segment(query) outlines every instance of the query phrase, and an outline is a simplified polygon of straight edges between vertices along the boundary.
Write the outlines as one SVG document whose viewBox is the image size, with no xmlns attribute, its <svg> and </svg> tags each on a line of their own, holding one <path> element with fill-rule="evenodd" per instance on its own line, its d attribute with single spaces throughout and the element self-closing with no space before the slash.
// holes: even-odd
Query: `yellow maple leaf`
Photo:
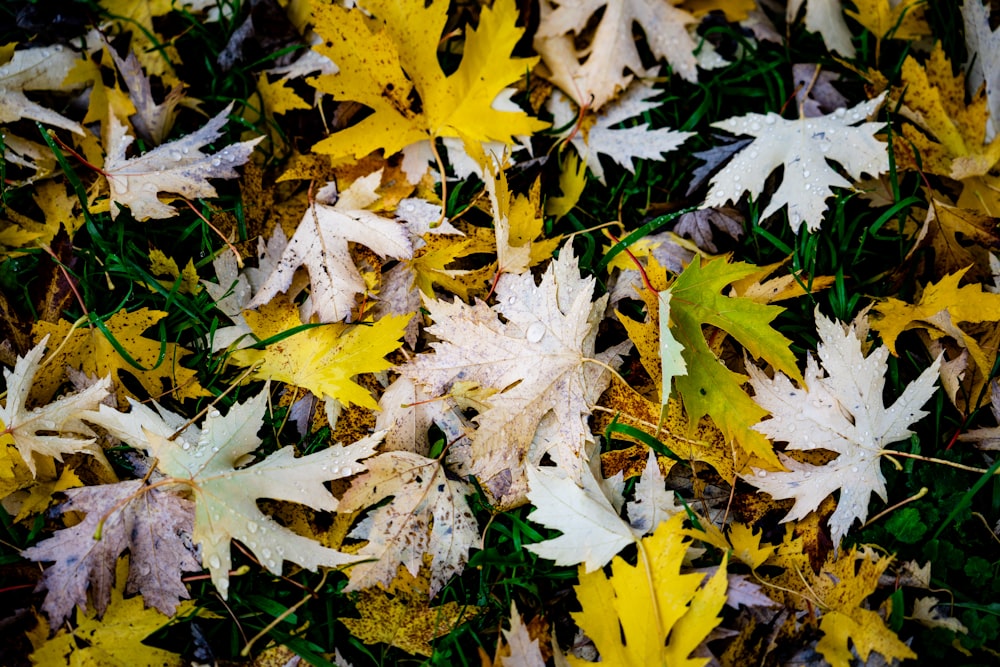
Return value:
<svg viewBox="0 0 1000 667">
<path fill-rule="evenodd" d="M 903 124 L 902 135 L 894 138 L 897 168 L 916 169 L 962 181 L 963 189 L 957 205 L 966 208 L 979 208 L 991 215 L 1000 215 L 1000 178 L 989 173 L 1000 161 L 1000 135 L 986 144 L 986 129 L 989 112 L 985 92 L 981 90 L 969 104 L 965 103 L 966 88 L 964 74 L 952 75 L 952 65 L 938 42 L 923 67 L 911 56 L 907 57 L 902 67 L 901 86 L 896 92 L 897 97 L 902 96 L 901 113 L 913 123 Z"/>
<path fill-rule="evenodd" d="M 848 667 L 855 661 L 847 643 L 849 639 L 864 664 L 874 650 L 888 661 L 918 657 L 915 653 L 892 632 L 878 613 L 862 606 L 863 602 L 877 589 L 879 577 L 891 562 L 891 558 L 873 559 L 859 555 L 853 550 L 834 561 L 829 561 L 823 571 L 814 577 L 812 592 L 819 597 L 825 609 L 820 620 L 820 629 L 823 635 L 815 647 L 833 667 Z"/>
<path fill-rule="evenodd" d="M 393 366 L 383 357 L 399 347 L 409 317 L 389 315 L 377 321 L 354 324 L 331 323 L 307 328 L 274 342 L 263 349 L 245 349 L 234 352 L 230 358 L 239 366 L 259 365 L 251 375 L 251 379 L 269 379 L 288 383 L 307 389 L 318 397 L 331 397 L 343 402 L 378 410 L 377 403 L 368 391 L 352 379 L 359 374 L 387 370 Z M 263 341 L 303 326 L 296 305 L 283 297 L 276 297 L 256 311 L 244 310 L 244 318 L 255 336 Z"/>
<path fill-rule="evenodd" d="M 935 357 L 945 339 L 952 339 L 958 349 L 942 365 L 942 381 L 956 405 L 963 410 L 983 392 L 995 361 L 1000 330 L 995 324 L 1000 318 L 1000 294 L 985 292 L 981 283 L 967 284 L 960 287 L 959 283 L 968 271 L 968 267 L 943 277 L 939 282 L 926 285 L 917 303 L 912 304 L 890 297 L 875 306 L 872 328 L 879 333 L 891 353 L 896 356 L 896 341 L 903 331 L 916 328 L 927 334 L 930 352 Z M 964 352 L 971 363 L 961 361 L 963 366 L 960 370 L 952 365 L 960 359 Z M 955 378 L 961 370 L 965 374 L 959 381 Z M 957 396 L 959 382 L 963 396 Z"/>
<path fill-rule="evenodd" d="M 425 7 L 423 0 L 367 0 L 352 11 L 333 4 L 316 5 L 313 15 L 315 29 L 326 41 L 315 49 L 338 64 L 340 72 L 308 79 L 312 86 L 338 100 L 353 100 L 371 108 L 375 112 L 353 126 L 335 133 L 315 146 L 313 151 L 339 157 L 359 158 L 381 148 L 388 156 L 416 142 L 444 137 L 462 137 L 478 141 L 498 141 L 511 144 L 515 135 L 529 135 L 549 126 L 520 111 L 506 111 L 493 107 L 499 99 L 506 103 L 506 88 L 527 73 L 537 60 L 508 57 L 524 31 L 516 26 L 517 14 L 515 0 L 499 0 L 491 7 L 483 7 L 478 28 L 468 30 L 462 61 L 457 70 L 447 77 L 438 62 L 437 45 L 447 19 L 448 1 L 436 0 Z M 414 106 L 414 97 L 419 97 L 419 106 Z"/>
<path fill-rule="evenodd" d="M 78 613 L 76 626 L 70 630 L 63 629 L 51 639 L 47 639 L 49 628 L 46 621 L 40 617 L 38 628 L 28 635 L 36 648 L 30 657 L 34 665 L 100 665 L 108 667 L 170 666 L 186 664 L 181 655 L 143 643 L 144 639 L 169 621 L 168 617 L 153 608 L 146 608 L 142 596 L 124 598 L 123 593 L 128 574 L 127 559 L 120 559 L 117 566 L 116 585 L 112 590 L 110 603 L 101 619 L 92 611 L 85 615 Z M 178 606 L 175 617 L 191 613 L 197 605 L 192 601 L 184 601 Z"/>
<path fill-rule="evenodd" d="M 150 251 L 149 256 L 151 263 L 151 273 L 158 276 L 167 275 L 172 280 L 159 280 L 158 282 L 167 289 L 172 289 L 178 278 L 178 292 L 193 295 L 201 289 L 200 280 L 193 259 L 189 259 L 183 270 L 179 269 L 175 260 L 165 255 L 161 250 L 155 248 Z"/>
<path fill-rule="evenodd" d="M 260 73 L 257 82 L 257 90 L 261 97 L 265 108 L 271 115 L 284 114 L 295 109 L 309 109 L 313 107 L 300 97 L 288 84 L 288 78 L 282 78 L 271 83 L 266 73 Z"/>
<path fill-rule="evenodd" d="M 601 663 L 611 666 L 664 665 L 683 667 L 700 667 L 708 662 L 708 658 L 690 658 L 691 653 L 720 622 L 719 614 L 726 600 L 726 558 L 707 581 L 702 573 L 680 573 L 688 544 L 683 538 L 682 527 L 685 516 L 683 512 L 663 522 L 652 535 L 640 541 L 638 563 L 633 566 L 617 555 L 612 562 L 610 580 L 600 568 L 588 574 L 582 565 L 579 574 L 580 583 L 574 588 L 583 611 L 571 614 L 578 625 L 593 641 L 601 655 Z M 588 665 L 592 664 L 574 656 L 567 656 L 570 665 Z"/>
<path fill-rule="evenodd" d="M 435 606 L 430 606 L 430 571 L 426 563 L 430 558 L 425 557 L 425 563 L 415 578 L 404 565 L 400 565 L 397 576 L 387 588 L 379 585 L 360 591 L 355 599 L 360 618 L 342 617 L 338 618 L 352 634 L 366 644 L 385 643 L 413 654 L 431 656 L 434 650 L 429 641 L 450 633 L 460 624 L 478 615 L 481 609 L 453 601 Z"/>
<path fill-rule="evenodd" d="M 926 20 L 926 8 L 924 0 L 904 0 L 893 3 L 888 0 L 853 0 L 857 10 L 844 9 L 845 13 L 853 18 L 876 37 L 878 50 L 882 39 L 914 40 L 931 34 L 931 30 Z"/>
<path fill-rule="evenodd" d="M 56 323 L 37 322 L 33 328 L 35 339 L 40 340 L 47 335 L 57 349 L 47 364 L 57 371 L 38 375 L 32 394 L 39 400 L 49 400 L 66 378 L 61 370 L 68 366 L 78 369 L 91 376 L 104 377 L 110 374 L 114 379 L 118 402 L 124 404 L 126 396 L 131 393 L 121 381 L 122 372 L 133 375 L 151 396 L 158 397 L 168 391 L 173 392 L 178 399 L 195 398 L 207 393 L 198 382 L 196 371 L 180 366 L 180 360 L 191 352 L 176 344 L 143 337 L 143 333 L 167 316 L 166 312 L 143 308 L 132 312 L 118 311 L 103 323 L 103 327 L 114 338 L 115 344 L 99 327 L 74 329 L 70 322 L 63 320 Z M 121 355 L 116 344 L 129 354 L 131 361 Z"/>
</svg>

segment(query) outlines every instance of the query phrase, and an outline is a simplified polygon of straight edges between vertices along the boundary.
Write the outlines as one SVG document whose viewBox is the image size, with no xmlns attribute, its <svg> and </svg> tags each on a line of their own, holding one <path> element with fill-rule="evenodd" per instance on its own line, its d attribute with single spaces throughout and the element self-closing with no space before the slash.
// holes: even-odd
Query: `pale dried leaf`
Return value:
<svg viewBox="0 0 1000 667">
<path fill-rule="evenodd" d="M 828 197 L 833 196 L 833 187 L 850 188 L 851 184 L 828 164 L 827 160 L 837 161 L 848 174 L 858 180 L 863 173 L 877 175 L 889 169 L 887 146 L 874 137 L 882 128 L 882 123 L 865 122 L 856 128 L 852 125 L 863 121 L 877 110 L 885 94 L 849 109 L 839 109 L 826 116 L 789 121 L 775 113 L 761 114 L 753 113 L 712 124 L 735 134 L 747 134 L 757 138 L 738 154 L 712 180 L 703 207 L 721 207 L 728 201 L 736 202 L 745 191 L 756 197 L 763 193 L 765 180 L 774 169 L 784 165 L 783 179 L 760 217 L 765 219 L 787 205 L 789 224 L 795 232 L 804 221 L 811 232 L 819 229 Z"/>
<path fill-rule="evenodd" d="M 772 416 L 754 427 L 775 441 L 788 443 L 788 449 L 808 450 L 823 449 L 839 454 L 826 465 L 820 466 L 798 462 L 783 454 L 778 456 L 788 472 L 757 470 L 743 479 L 777 499 L 795 499 L 795 504 L 782 521 L 801 519 L 816 509 L 825 498 L 836 490 L 840 491 L 837 506 L 829 521 L 833 543 L 837 547 L 856 519 L 865 521 L 872 492 L 886 500 L 885 480 L 880 469 L 882 451 L 890 444 L 911 436 L 909 425 L 928 414 L 920 408 L 934 393 L 940 357 L 904 390 L 903 394 L 888 408 L 883 406 L 883 391 L 889 351 L 883 346 L 865 356 L 854 325 L 845 327 L 822 316 L 817 309 L 816 320 L 820 341 L 816 353 L 825 371 L 820 369 L 815 357 L 809 356 L 804 377 L 806 388 L 795 388 L 785 374 L 779 372 L 772 378 L 751 364 L 747 366 L 756 402 L 771 412 Z"/>
<path fill-rule="evenodd" d="M 511 607 L 511 626 L 509 630 L 502 630 L 503 634 L 510 651 L 509 655 L 502 656 L 500 662 L 503 667 L 546 667 L 537 639 L 532 639 L 513 601 Z"/>
<path fill-rule="evenodd" d="M 200 149 L 222 136 L 221 128 L 225 125 L 232 103 L 196 132 L 158 147 L 138 157 L 128 158 L 126 152 L 134 139 L 113 112 L 109 113 L 105 148 L 107 153 L 103 169 L 109 182 L 112 218 L 118 217 L 122 206 L 128 206 L 135 220 L 172 217 L 178 214 L 175 208 L 160 201 L 158 193 L 163 192 L 176 194 L 190 199 L 217 197 L 217 192 L 207 179 L 214 178 L 235 178 L 239 175 L 234 168 L 247 161 L 254 147 L 263 137 L 230 145 L 213 154 L 206 154 Z"/>
<path fill-rule="evenodd" d="M 626 546 L 635 542 L 640 531 L 634 530 L 619 516 L 590 473 L 583 477 L 583 488 L 557 468 L 537 468 L 529 465 L 527 472 L 529 488 L 528 499 L 536 508 L 528 517 L 534 522 L 562 532 L 560 536 L 526 546 L 528 550 L 559 565 L 583 564 L 586 572 L 591 572 L 606 565 Z"/>
<path fill-rule="evenodd" d="M 44 573 L 38 588 L 48 590 L 43 606 L 52 626 L 57 627 L 70 617 L 75 606 L 86 609 L 88 587 L 98 616 L 102 616 L 110 599 L 118 557 L 127 549 L 130 555 L 126 593 L 141 593 L 146 604 L 169 616 L 173 615 L 180 600 L 190 597 L 181 577 L 184 571 L 199 571 L 201 567 L 190 542 L 194 518 L 194 504 L 163 488 L 146 488 L 140 479 L 116 483 L 65 490 L 69 500 L 58 508 L 60 513 L 77 512 L 85 514 L 83 521 L 71 527 L 57 531 L 53 536 L 22 552 L 23 557 L 36 561 L 55 561 Z"/>
<path fill-rule="evenodd" d="M 91 454 L 104 460 L 102 451 L 95 442 L 94 433 L 82 420 L 94 411 L 108 394 L 111 385 L 110 377 L 102 378 L 80 392 L 63 397 L 44 406 L 30 410 L 25 407 L 35 378 L 39 370 L 39 362 L 45 350 L 48 339 L 47 335 L 23 357 L 19 357 L 13 370 L 3 370 L 7 390 L 5 403 L 0 410 L 0 448 L 13 443 L 32 474 L 36 474 L 35 455 L 48 456 L 61 461 L 62 455 L 77 452 Z"/>
<path fill-rule="evenodd" d="M 306 211 L 293 236 L 284 248 L 276 264 L 246 307 L 256 308 L 290 287 L 295 271 L 302 265 L 308 270 L 311 284 L 310 305 L 304 317 L 316 314 L 321 322 L 337 322 L 347 319 L 358 295 L 366 291 L 366 284 L 350 254 L 349 242 L 365 245 L 380 256 L 404 259 L 412 257 L 412 244 L 404 226 L 394 220 L 387 219 L 352 205 L 371 203 L 369 188 L 374 187 L 369 177 L 380 178 L 381 173 L 377 172 L 356 182 L 343 192 L 335 205 L 313 203 Z"/>
<path fill-rule="evenodd" d="M 431 580 L 429 593 L 432 598 L 452 576 L 462 571 L 468 558 L 468 551 L 478 538 L 478 526 L 465 498 L 473 489 L 463 482 L 449 479 L 439 461 L 410 452 L 396 451 L 382 454 L 366 461 L 367 471 L 356 478 L 340 500 L 339 512 L 360 511 L 392 496 L 393 501 L 374 510 L 349 535 L 369 542 L 356 552 L 358 558 L 375 561 L 358 563 L 350 569 L 350 580 L 344 591 L 360 590 L 381 583 L 387 586 L 395 576 L 401 562 L 413 576 L 417 575 L 427 553 L 431 555 Z"/>
</svg>

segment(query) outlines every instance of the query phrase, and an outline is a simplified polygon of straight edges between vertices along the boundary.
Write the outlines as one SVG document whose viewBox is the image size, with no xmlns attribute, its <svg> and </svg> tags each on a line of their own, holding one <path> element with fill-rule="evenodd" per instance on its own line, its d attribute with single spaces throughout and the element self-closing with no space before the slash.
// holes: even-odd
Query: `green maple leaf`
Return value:
<svg viewBox="0 0 1000 667">
<path fill-rule="evenodd" d="M 791 341 L 772 327 L 771 323 L 784 309 L 778 306 L 760 304 L 749 298 L 724 296 L 721 291 L 732 283 L 753 274 L 758 268 L 748 263 L 733 263 L 720 259 L 703 264 L 696 258 L 672 285 L 671 331 L 684 348 L 682 353 L 688 372 L 674 378 L 691 423 L 695 424 L 707 414 L 730 441 L 734 441 L 740 448 L 780 469 L 780 464 L 768 439 L 751 428 L 769 413 L 753 401 L 743 388 L 746 377 L 727 368 L 706 341 L 703 325 L 709 325 L 730 334 L 753 356 L 767 361 L 777 369 L 801 382 L 801 376 L 790 348 Z"/>
</svg>

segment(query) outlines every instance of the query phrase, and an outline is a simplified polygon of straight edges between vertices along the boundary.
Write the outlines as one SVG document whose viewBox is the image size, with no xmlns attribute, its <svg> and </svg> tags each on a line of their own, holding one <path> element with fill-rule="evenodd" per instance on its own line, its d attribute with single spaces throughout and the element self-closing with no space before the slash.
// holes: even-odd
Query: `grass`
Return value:
<svg viewBox="0 0 1000 667">
<path fill-rule="evenodd" d="M 145 336 L 191 350 L 182 365 L 196 369 L 207 396 L 182 402 L 169 393 L 153 396 L 126 380 L 133 394 L 189 416 L 215 405 L 222 410 L 260 391 L 261 383 L 234 387 L 242 372 L 208 347 L 211 334 L 229 323 L 206 292 L 185 293 L 180 280 L 151 273 L 150 251 L 156 248 L 183 267 L 190 259 L 202 278 L 213 276 L 212 259 L 229 251 L 213 227 L 224 231 L 246 258 L 256 258 L 256 236 L 281 222 L 280 204 L 267 203 L 266 196 L 304 196 L 305 186 L 293 183 L 268 188 L 289 164 L 290 146 L 304 153 L 323 137 L 337 107 L 327 99 L 316 109 L 268 117 L 256 87 L 257 76 L 300 43 L 264 48 L 267 28 L 254 38 L 250 55 L 226 70 L 217 59 L 252 8 L 236 1 L 224 4 L 223 20 L 210 24 L 183 10 L 155 20 L 158 47 L 171 46 L 181 58 L 169 66 L 210 117 L 231 101 L 237 104 L 219 147 L 256 135 L 268 136 L 256 154 L 266 193 L 247 179 L 216 182 L 220 196 L 180 207 L 177 217 L 139 224 L 125 211 L 113 220 L 91 186 L 96 174 L 39 125 L 28 120 L 9 122 L 4 131 L 49 147 L 63 170 L 57 181 L 78 199 L 73 213 L 84 218 L 58 268 L 70 276 L 77 293 L 64 299 L 61 318 L 94 325 L 123 310 L 156 309 L 168 315 Z M 272 640 L 316 665 L 331 665 L 335 647 L 352 665 L 479 665 L 494 655 L 513 602 L 525 619 L 539 619 L 541 633 L 554 631 L 564 649 L 574 643 L 576 567 L 559 567 L 523 548 L 557 534 L 529 521 L 530 507 L 498 512 L 481 489 L 470 499 L 482 534 L 463 573 L 449 581 L 434 602 L 480 609 L 435 642 L 431 657 L 418 657 L 383 643 L 366 646 L 337 619 L 356 616 L 358 597 L 343 591 L 348 579 L 340 572 L 315 573 L 287 566 L 283 575 L 273 576 L 236 549 L 229 600 L 220 599 L 207 575 L 195 572 L 185 578 L 199 614 L 176 619 L 146 641 L 198 662 L 246 660 L 245 649 L 255 656 Z M 889 626 L 909 638 L 922 663 L 991 664 L 1000 646 L 1000 547 L 994 527 L 1000 515 L 1000 486 L 990 459 L 953 438 L 972 427 L 992 425 L 988 407 L 979 399 L 963 416 L 939 390 L 910 440 L 895 446 L 901 451 L 991 469 L 980 475 L 910 458 L 884 467 L 889 504 L 874 503 L 871 516 L 896 503 L 906 504 L 850 533 L 843 548 L 865 544 L 902 562 L 932 565 L 928 591 L 898 587 L 878 593 L 872 601 L 893 600 Z M 590 176 L 577 207 L 559 221 L 546 220 L 545 235 L 572 234 L 582 270 L 610 288 L 608 238 L 595 227 L 617 220 L 620 245 L 675 226 L 675 214 L 704 200 L 706 183 L 688 194 L 688 183 L 702 162 L 694 155 L 726 140 L 711 123 L 742 114 L 776 112 L 794 118 L 793 63 L 816 62 L 843 75 L 840 88 L 852 102 L 864 99 L 864 82 L 828 53 L 819 36 L 791 26 L 786 43 L 756 42 L 738 27 L 721 20 L 701 29 L 701 36 L 732 59 L 724 68 L 702 72 L 696 84 L 663 74 L 658 106 L 641 120 L 698 134 L 662 161 L 637 161 L 631 171 L 605 160 L 606 186 Z M 784 212 L 761 221 L 762 203 L 744 198 L 736 205 L 745 220 L 739 240 L 716 235 L 722 253 L 757 266 L 783 261 L 791 270 L 835 278 L 831 288 L 789 301 L 776 323 L 801 361 L 818 343 L 812 317 L 816 308 L 846 323 L 874 301 L 891 296 L 912 302 L 922 284 L 940 279 L 925 249 L 913 254 L 912 213 L 926 205 L 925 183 L 941 187 L 942 178 L 894 169 L 888 175 L 893 203 L 873 206 L 861 193 L 841 190 L 829 202 L 821 233 L 791 232 Z M 45 511 L 19 522 L 5 509 L 0 510 L 0 581 L 6 609 L 17 610 L 6 630 L 10 640 L 0 662 L 25 665 L 31 649 L 25 638 L 43 596 L 31 591 L 39 573 L 18 554 L 62 526 L 60 520 Z M 21 318 L 6 327 L 37 321 L 51 287 L 52 259 L 43 249 L 29 247 L 2 255 L 0 277 L 5 302 Z M 303 454 L 337 439 L 327 424 L 301 438 L 290 424 L 287 405 L 274 405 L 262 432 L 264 453 L 292 444 Z M 875 38 L 852 22 L 858 53 L 855 65 L 877 67 L 890 82 L 898 82 L 905 57 L 917 49 L 907 42 L 884 40 L 876 53 Z M 559 165 L 552 136 L 536 137 L 535 159 L 509 173 L 515 191 L 523 192 L 539 177 L 546 197 L 558 194 Z M 914 336 L 901 339 L 897 357 L 891 357 L 885 397 L 890 401 L 931 362 L 925 346 Z M 41 213 L 19 167 L 8 161 L 0 174 L 0 220 Z M 955 2 L 927 4 L 929 24 L 954 63 L 965 62 L 962 19 Z M 908 617 L 915 594 L 939 596 L 969 632 L 922 629 Z M 0 6 L 0 43 L 42 44 L 47 37 L 16 22 L 42 5 L 19 0 Z M 483 186 L 474 178 L 448 184 L 448 214 L 463 214 L 470 225 L 489 226 L 490 216 L 477 209 Z M 84 28 L 107 20 L 133 33 L 141 27 L 108 13 L 99 3 L 82 0 L 58 9 L 70 18 L 64 38 L 76 38 Z M 756 521 L 766 535 L 781 535 L 783 511 L 772 508 L 758 517 L 736 505 L 736 519 Z M 816 637 L 806 634 L 799 644 L 780 645 L 760 664 L 782 664 Z M 119 476 L 133 477 L 128 446 L 107 451 Z M 205 117 L 185 108 L 171 138 L 196 130 Z M 600 442 L 604 451 L 628 446 L 627 429 L 609 429 Z M 97 473 L 77 456 L 68 459 L 88 485 L 98 483 Z M 316 512 L 305 517 L 318 536 L 331 529 L 329 516 Z M 624 339 L 622 327 L 608 319 L 600 336 L 609 344 Z M 621 371 L 631 383 L 649 381 L 633 358 Z M 894 133 L 902 120 L 888 104 L 878 117 Z M 66 95 L 41 96 L 57 110 L 69 114 Z M 641 318 L 639 302 L 625 302 L 619 308 Z M 120 35 L 111 42 L 121 49 L 127 40 Z M 737 494 L 753 493 L 741 482 Z"/>
</svg>

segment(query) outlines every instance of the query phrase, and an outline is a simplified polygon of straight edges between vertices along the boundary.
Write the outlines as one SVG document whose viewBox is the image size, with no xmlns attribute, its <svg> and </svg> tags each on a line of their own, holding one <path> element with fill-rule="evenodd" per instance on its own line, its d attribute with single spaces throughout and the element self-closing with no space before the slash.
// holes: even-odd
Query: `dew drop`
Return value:
<svg viewBox="0 0 1000 667">
<path fill-rule="evenodd" d="M 265 547 L 261 552 L 265 559 L 270 559 L 272 555 L 272 552 L 270 548 Z"/>
<path fill-rule="evenodd" d="M 808 178 L 810 175 L 810 171 L 808 170 L 803 170 L 803 174 L 802 174 L 804 178 Z"/>
<path fill-rule="evenodd" d="M 336 475 L 340 473 L 340 468 L 337 466 L 333 466 L 330 470 L 330 474 Z"/>
<path fill-rule="evenodd" d="M 751 124 L 750 129 L 755 132 L 760 131 L 761 127 L 760 123 L 755 121 Z"/>
<path fill-rule="evenodd" d="M 859 467 L 857 466 L 853 466 L 852 468 L 852 472 L 855 473 L 859 473 Z"/>
<path fill-rule="evenodd" d="M 516 297 L 512 295 L 507 298 L 507 303 L 510 305 L 515 305 L 517 301 Z"/>
<path fill-rule="evenodd" d="M 211 568 L 216 569 L 221 568 L 221 562 L 219 556 L 212 554 L 209 559 L 209 564 Z"/>
<path fill-rule="evenodd" d="M 811 477 L 813 473 L 810 471 L 808 471 L 804 473 L 804 477 L 806 478 L 810 478 Z"/>
<path fill-rule="evenodd" d="M 765 123 L 769 125 L 773 125 L 776 121 L 776 116 L 769 114 L 765 119 Z"/>
<path fill-rule="evenodd" d="M 545 326 L 540 322 L 533 322 L 528 328 L 526 334 L 526 339 L 531 343 L 536 343 L 541 341 L 545 333 Z"/>
<path fill-rule="evenodd" d="M 219 158 L 214 158 L 212 161 L 212 165 L 215 167 L 219 167 L 221 164 L 221 160 L 217 159 Z"/>
<path fill-rule="evenodd" d="M 757 470 L 757 476 L 763 478 L 767 476 L 767 472 L 763 470 L 759 470 L 758 472 Z"/>
<path fill-rule="evenodd" d="M 185 441 L 186 442 L 183 442 L 181 446 L 183 450 L 188 451 L 186 450 L 190 450 L 191 446 L 191 444 Z"/>
<path fill-rule="evenodd" d="M 258 529 L 258 525 L 256 522 L 252 521 L 248 521 L 247 525 L 247 529 L 248 529 L 250 533 L 256 533 Z"/>
<path fill-rule="evenodd" d="M 353 470 L 349 467 L 345 466 L 342 470 L 342 474 L 345 476 L 351 475 Z"/>
<path fill-rule="evenodd" d="M 228 591 L 229 585 L 229 577 L 220 577 L 217 584 L 217 587 L 223 597 L 226 597 Z"/>
</svg>

